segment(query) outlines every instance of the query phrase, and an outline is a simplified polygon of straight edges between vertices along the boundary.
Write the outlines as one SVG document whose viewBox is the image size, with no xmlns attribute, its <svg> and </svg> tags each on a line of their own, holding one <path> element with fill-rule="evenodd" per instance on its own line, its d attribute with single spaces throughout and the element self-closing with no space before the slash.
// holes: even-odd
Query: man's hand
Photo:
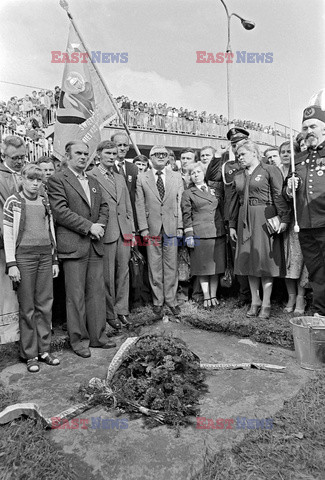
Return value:
<svg viewBox="0 0 325 480">
<path fill-rule="evenodd" d="M 292 176 L 288 178 L 287 185 L 287 189 L 288 187 L 289 192 L 292 192 L 293 184 L 296 191 L 299 185 L 299 178 L 295 176 Z M 294 180 L 294 184 L 293 182 Z"/>
<path fill-rule="evenodd" d="M 237 242 L 237 236 L 236 229 L 232 228 L 230 228 L 229 231 L 230 236 L 231 240 L 234 240 L 232 241 Z"/>
<path fill-rule="evenodd" d="M 149 236 L 149 229 L 144 229 L 146 230 L 141 231 L 141 235 L 142 237 L 146 237 Z"/>
<path fill-rule="evenodd" d="M 17 266 L 13 266 L 9 268 L 8 273 L 10 279 L 14 282 L 20 282 L 21 278 L 20 272 Z"/>
<path fill-rule="evenodd" d="M 104 226 L 103 224 L 93 223 L 89 231 L 90 235 L 94 238 L 98 239 L 98 240 L 104 236 Z"/>
<path fill-rule="evenodd" d="M 183 235 L 183 229 L 177 229 L 176 234 L 177 237 L 182 237 Z"/>
<path fill-rule="evenodd" d="M 59 274 L 59 267 L 58 265 L 54 265 L 53 264 L 52 269 L 53 278 L 57 278 Z"/>
<path fill-rule="evenodd" d="M 192 248 L 194 248 L 195 244 L 195 241 L 193 236 L 190 236 L 185 239 L 185 240 L 187 247 Z"/>
</svg>

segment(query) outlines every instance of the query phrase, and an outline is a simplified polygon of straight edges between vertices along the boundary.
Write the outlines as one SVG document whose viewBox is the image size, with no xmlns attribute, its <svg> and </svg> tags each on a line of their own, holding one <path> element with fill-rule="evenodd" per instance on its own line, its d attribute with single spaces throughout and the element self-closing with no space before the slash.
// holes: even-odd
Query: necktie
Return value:
<svg viewBox="0 0 325 480">
<path fill-rule="evenodd" d="M 202 192 L 206 192 L 207 190 L 205 186 L 203 186 L 205 185 L 201 186 L 201 190 Z"/>
<path fill-rule="evenodd" d="M 125 177 L 124 166 L 124 162 L 120 163 L 119 164 L 118 169 L 119 173 Z"/>
<path fill-rule="evenodd" d="M 107 172 L 106 175 L 107 180 L 108 180 L 111 185 L 113 189 L 114 195 L 115 200 L 116 198 L 116 189 L 115 180 L 113 174 L 109 172 Z"/>
<path fill-rule="evenodd" d="M 244 243 L 249 239 L 251 235 L 248 218 L 249 193 L 249 190 L 250 176 L 246 170 L 245 172 L 246 177 L 245 180 L 244 192 L 243 211 L 243 243 Z"/>
<path fill-rule="evenodd" d="M 158 177 L 157 181 L 156 183 L 157 187 L 161 200 L 163 200 L 165 194 L 165 190 L 163 181 L 161 177 L 162 173 L 163 172 L 156 172 L 156 174 Z"/>
</svg>

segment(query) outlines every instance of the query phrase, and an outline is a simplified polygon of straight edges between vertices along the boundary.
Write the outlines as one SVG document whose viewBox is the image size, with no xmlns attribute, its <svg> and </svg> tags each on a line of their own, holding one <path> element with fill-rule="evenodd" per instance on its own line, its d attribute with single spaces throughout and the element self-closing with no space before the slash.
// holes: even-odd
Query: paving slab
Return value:
<svg viewBox="0 0 325 480">
<path fill-rule="evenodd" d="M 180 323 L 160 323 L 142 329 L 141 333 L 166 332 L 184 340 L 190 349 L 200 357 L 202 363 L 241 363 L 258 362 L 287 366 L 284 373 L 256 370 L 234 370 L 207 372 L 209 391 L 201 400 L 201 416 L 210 419 L 234 419 L 233 429 L 197 429 L 195 425 L 181 430 L 180 437 L 176 438 L 175 431 L 164 426 L 149 430 L 144 428 L 141 419 L 128 421 L 128 429 L 104 428 L 104 420 L 116 418 L 113 410 L 109 411 L 97 407 L 83 413 L 80 417 L 88 420 L 90 425 L 100 417 L 102 428 L 57 429 L 48 432 L 49 437 L 62 446 L 65 452 L 77 455 L 80 459 L 80 480 L 86 480 L 87 476 L 82 467 L 83 462 L 90 466 L 98 479 L 129 480 L 187 480 L 202 467 L 206 452 L 215 453 L 223 447 L 230 447 L 244 438 L 245 430 L 236 428 L 236 417 L 265 419 L 273 417 L 282 406 L 284 401 L 294 396 L 297 392 L 314 373 L 298 366 L 293 351 L 259 343 L 241 342 L 238 337 L 196 329 Z M 73 405 L 71 398 L 76 392 L 80 383 L 87 383 L 92 377 L 105 378 L 108 366 L 116 350 L 92 349 L 92 357 L 84 360 L 67 349 L 58 353 L 61 363 L 60 367 L 41 366 L 41 371 L 34 375 L 27 372 L 26 365 L 20 363 L 4 369 L 0 375 L 0 380 L 10 387 L 21 391 L 21 401 L 36 402 L 46 416 L 52 417 Z M 118 347 L 124 339 L 118 338 Z"/>
</svg>

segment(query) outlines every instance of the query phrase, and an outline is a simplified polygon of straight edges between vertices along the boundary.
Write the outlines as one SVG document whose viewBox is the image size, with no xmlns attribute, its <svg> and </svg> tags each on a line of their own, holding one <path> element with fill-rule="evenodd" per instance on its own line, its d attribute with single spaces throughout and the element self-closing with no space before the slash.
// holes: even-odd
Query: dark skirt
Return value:
<svg viewBox="0 0 325 480">
<path fill-rule="evenodd" d="M 265 212 L 265 205 L 248 206 L 248 220 L 252 236 L 243 243 L 243 206 L 240 207 L 238 219 L 237 238 L 234 272 L 237 275 L 263 277 L 276 277 L 283 276 L 285 272 L 284 252 L 282 234 L 270 235 L 267 230 Z"/>
<path fill-rule="evenodd" d="M 196 276 L 220 274 L 224 273 L 226 266 L 226 235 L 214 238 L 204 238 L 196 239 L 195 242 L 200 243 L 190 250 L 191 274 Z"/>
</svg>

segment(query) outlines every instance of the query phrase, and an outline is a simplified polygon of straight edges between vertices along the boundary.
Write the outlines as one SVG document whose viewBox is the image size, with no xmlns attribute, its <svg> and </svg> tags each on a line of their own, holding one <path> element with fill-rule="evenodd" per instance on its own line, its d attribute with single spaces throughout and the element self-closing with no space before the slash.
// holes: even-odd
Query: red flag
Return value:
<svg viewBox="0 0 325 480">
<path fill-rule="evenodd" d="M 78 53 L 77 57 L 79 61 L 75 63 L 66 63 L 63 75 L 61 93 L 58 106 L 57 115 L 54 132 L 54 155 L 61 160 L 65 157 L 65 144 L 72 140 L 81 140 L 89 145 L 89 153 L 91 157 L 100 141 L 100 127 L 103 123 L 114 119 L 116 115 L 115 110 L 107 94 L 99 77 L 86 53 L 85 49 L 75 29 L 70 24 L 66 62 L 74 52 Z"/>
</svg>

